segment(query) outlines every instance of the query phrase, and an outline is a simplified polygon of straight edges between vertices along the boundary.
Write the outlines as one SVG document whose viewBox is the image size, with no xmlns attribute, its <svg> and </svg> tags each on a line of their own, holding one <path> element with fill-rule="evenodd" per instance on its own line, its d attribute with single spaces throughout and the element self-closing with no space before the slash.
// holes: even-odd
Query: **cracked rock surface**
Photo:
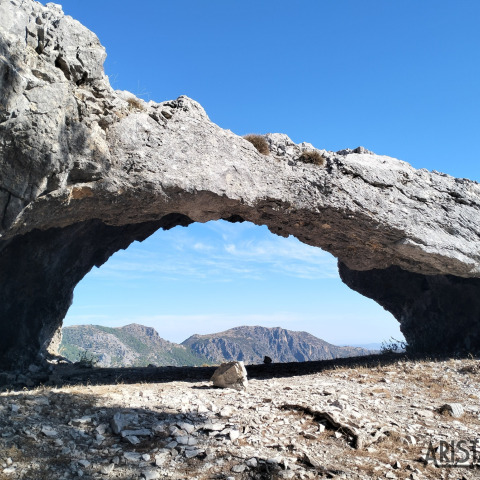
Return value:
<svg viewBox="0 0 480 480">
<path fill-rule="evenodd" d="M 391 307 L 409 343 L 429 351 L 446 344 L 451 351 L 480 348 L 478 299 L 463 308 L 436 300 L 442 294 L 436 282 L 417 282 L 423 290 L 407 291 L 403 286 L 414 278 L 460 279 L 477 293 L 480 273 L 480 187 L 476 182 L 412 168 L 410 164 L 360 148 L 335 152 L 320 150 L 326 165 L 305 164 L 299 159 L 304 151 L 316 150 L 309 143 L 295 144 L 284 134 L 266 134 L 270 154 L 262 156 L 248 141 L 212 123 L 199 103 L 184 96 L 160 103 L 142 101 L 128 92 L 113 90 L 102 68 L 106 53 L 95 35 L 52 3 L 45 6 L 31 0 L 0 0 L 0 290 L 5 300 L 0 305 L 0 362 L 4 367 L 29 362 L 44 351 L 70 305 L 74 287 L 93 266 L 101 266 L 113 252 L 162 228 L 220 219 L 254 222 L 281 236 L 293 235 L 303 242 L 328 250 L 339 259 L 345 283 L 360 292 L 355 271 L 363 274 L 364 294 Z M 438 312 L 433 315 L 403 308 L 425 290 Z M 374 280 L 376 272 L 402 271 L 393 277 L 390 290 Z M 460 313 L 462 329 L 448 328 Z M 446 330 L 454 329 L 454 341 L 447 342 Z M 403 293 L 396 301 L 397 286 Z"/>
</svg>

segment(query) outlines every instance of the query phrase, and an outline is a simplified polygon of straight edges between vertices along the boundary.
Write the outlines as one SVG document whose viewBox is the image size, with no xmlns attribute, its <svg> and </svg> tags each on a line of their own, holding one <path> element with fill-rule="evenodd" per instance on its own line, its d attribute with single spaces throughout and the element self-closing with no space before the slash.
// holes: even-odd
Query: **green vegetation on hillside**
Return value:
<svg viewBox="0 0 480 480">
<path fill-rule="evenodd" d="M 63 328 L 63 336 L 59 353 L 74 363 L 80 361 L 86 352 L 96 361 L 97 365 L 107 367 L 117 367 L 134 366 L 143 367 L 153 364 L 157 366 L 199 366 L 212 363 L 205 357 L 195 353 L 189 348 L 164 340 L 152 329 L 138 325 L 134 325 L 118 328 L 90 325 L 82 325 Z M 146 334 L 148 329 L 150 334 Z"/>
</svg>

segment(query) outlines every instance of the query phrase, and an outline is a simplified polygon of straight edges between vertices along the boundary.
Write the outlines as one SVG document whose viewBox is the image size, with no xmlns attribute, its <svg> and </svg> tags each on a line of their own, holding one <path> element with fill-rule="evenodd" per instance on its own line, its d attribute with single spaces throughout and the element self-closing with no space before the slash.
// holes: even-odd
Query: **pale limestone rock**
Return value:
<svg viewBox="0 0 480 480">
<path fill-rule="evenodd" d="M 113 90 L 102 68 L 106 53 L 96 36 L 53 4 L 44 5 L 32 0 L 0 0 L 0 142 L 0 293 L 10 301 L 0 303 L 0 366 L 11 369 L 25 366 L 49 355 L 48 348 L 71 303 L 74 287 L 91 268 L 103 264 L 114 252 L 163 228 L 221 219 L 267 225 L 271 232 L 284 236 L 292 235 L 305 243 L 325 249 L 338 258 L 341 277 L 348 286 L 377 301 L 397 318 L 409 344 L 426 352 L 477 351 L 480 346 L 480 241 L 480 185 L 474 181 L 414 168 L 402 161 L 373 153 L 362 147 L 334 152 L 318 150 L 326 159 L 325 168 L 300 162 L 301 152 L 315 148 L 306 142 L 297 145 L 285 134 L 265 134 L 271 155 L 260 155 L 248 141 L 212 123 L 201 105 L 185 96 L 159 103 L 136 100 L 131 93 Z M 20 334 L 12 336 L 11 324 Z"/>
<path fill-rule="evenodd" d="M 111 422 L 111 426 L 114 433 L 119 434 L 121 431 L 126 429 L 126 428 L 135 424 L 138 422 L 138 415 L 134 413 L 122 413 L 118 412 L 112 417 Z"/>
<path fill-rule="evenodd" d="M 243 362 L 228 362 L 220 365 L 215 371 L 211 379 L 214 385 L 215 386 L 223 388 L 233 388 L 239 390 L 246 389 L 248 385 L 247 374 Z"/>
</svg>

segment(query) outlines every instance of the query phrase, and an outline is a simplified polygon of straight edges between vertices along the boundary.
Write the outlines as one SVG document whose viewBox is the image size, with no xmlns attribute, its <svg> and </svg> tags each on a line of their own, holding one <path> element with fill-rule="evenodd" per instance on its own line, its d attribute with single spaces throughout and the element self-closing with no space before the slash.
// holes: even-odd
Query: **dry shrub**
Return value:
<svg viewBox="0 0 480 480">
<path fill-rule="evenodd" d="M 145 109 L 142 102 L 138 99 L 135 97 L 129 97 L 127 101 L 128 104 L 131 111 L 132 110 L 136 109 L 139 110 L 143 110 Z"/>
<path fill-rule="evenodd" d="M 258 152 L 264 155 L 268 155 L 269 153 L 269 148 L 268 143 L 264 137 L 260 135 L 254 134 L 250 134 L 243 137 L 243 138 L 248 141 L 254 145 Z"/>
<path fill-rule="evenodd" d="M 469 374 L 476 374 L 480 373 L 480 363 L 478 362 L 471 364 L 463 367 L 458 370 L 460 372 L 458 373 Z"/>
<path fill-rule="evenodd" d="M 320 166 L 324 166 L 326 161 L 325 157 L 317 151 L 304 151 L 298 159 L 299 160 L 303 162 Z"/>
</svg>

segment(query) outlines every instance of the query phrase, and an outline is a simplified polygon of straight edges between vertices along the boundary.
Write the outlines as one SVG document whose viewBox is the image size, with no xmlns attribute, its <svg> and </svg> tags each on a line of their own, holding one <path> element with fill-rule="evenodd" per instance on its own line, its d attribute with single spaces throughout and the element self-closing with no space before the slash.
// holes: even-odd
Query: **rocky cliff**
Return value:
<svg viewBox="0 0 480 480">
<path fill-rule="evenodd" d="M 269 356 L 273 362 L 298 362 L 339 358 L 364 355 L 371 353 L 363 348 L 335 346 L 308 333 L 287 330 L 279 327 L 269 328 L 258 326 L 241 326 L 210 335 L 194 335 L 185 340 L 182 344 L 198 354 L 206 357 L 213 362 L 218 362 L 236 360 L 244 361 L 248 364 L 255 364 L 262 363 L 265 356 Z"/>
<path fill-rule="evenodd" d="M 193 352 L 187 347 L 162 339 L 154 328 L 136 324 L 131 324 L 123 327 L 113 328 L 94 325 L 79 325 L 62 328 L 63 339 L 60 348 L 60 354 L 71 361 L 79 361 L 83 355 L 92 360 L 100 367 L 118 367 L 147 366 L 151 364 L 158 366 L 199 366 L 210 363 L 205 357 Z"/>
<path fill-rule="evenodd" d="M 476 182 L 412 168 L 407 163 L 360 149 L 321 153 L 327 162 L 323 167 L 302 162 L 302 152 L 315 150 L 310 144 L 295 145 L 285 134 L 267 135 L 269 155 L 261 155 L 249 142 L 212 123 L 199 103 L 185 97 L 161 103 L 145 102 L 127 92 L 113 91 L 103 70 L 105 53 L 96 36 L 53 4 L 45 6 L 31 0 L 0 0 L 0 293 L 0 363 L 5 368 L 28 363 L 46 355 L 47 347 L 70 305 L 74 287 L 93 266 L 101 266 L 114 252 L 161 229 L 218 219 L 253 222 L 283 236 L 293 235 L 303 242 L 328 250 L 339 259 L 342 279 L 348 285 L 379 302 L 395 315 L 410 346 L 428 351 L 480 349 L 480 279 L 480 187 Z M 468 291 L 468 302 L 453 293 Z M 444 301 L 446 288 L 452 301 Z"/>
</svg>

